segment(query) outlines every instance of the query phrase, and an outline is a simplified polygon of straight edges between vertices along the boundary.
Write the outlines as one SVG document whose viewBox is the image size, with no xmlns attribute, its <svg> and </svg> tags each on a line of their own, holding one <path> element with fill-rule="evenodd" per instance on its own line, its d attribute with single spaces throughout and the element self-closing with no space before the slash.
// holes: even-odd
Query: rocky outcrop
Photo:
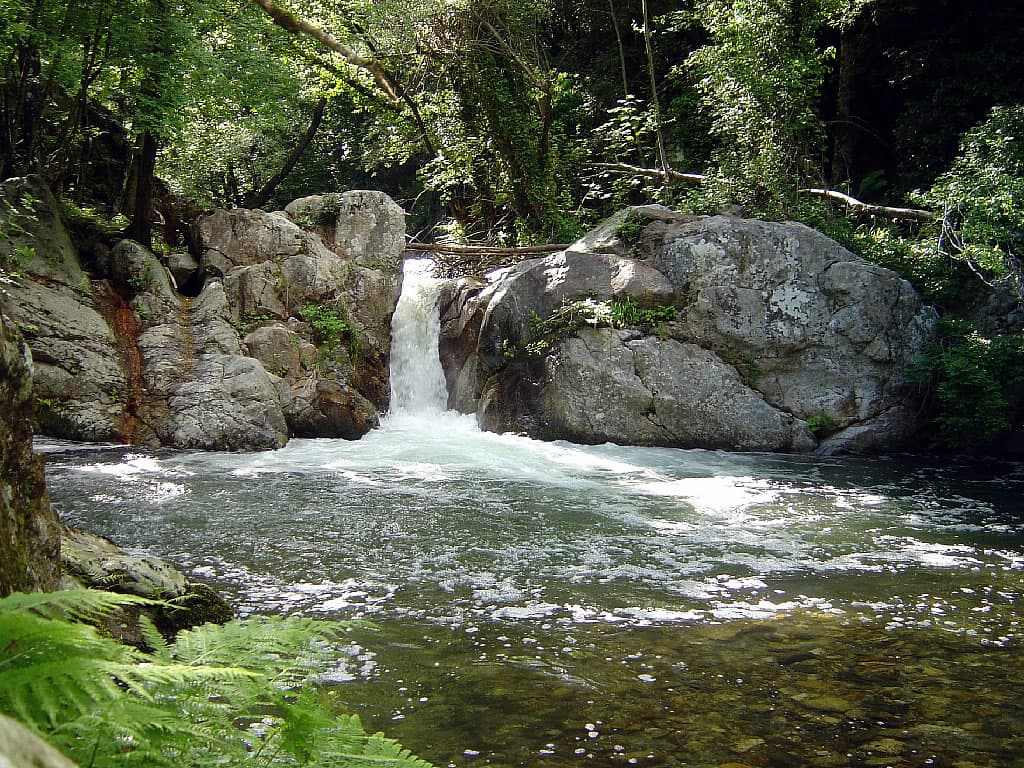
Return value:
<svg viewBox="0 0 1024 768">
<path fill-rule="evenodd" d="M 393 200 L 372 209 L 388 213 L 372 219 L 356 206 L 357 221 L 351 221 L 344 206 L 332 209 L 333 221 L 321 212 L 326 197 L 342 200 L 383 197 L 378 193 L 347 193 L 335 196 L 304 198 L 289 207 L 299 221 L 311 226 L 308 232 L 284 215 L 242 210 L 217 211 L 200 219 L 196 227 L 203 252 L 201 262 L 205 271 L 222 274 L 227 304 L 234 324 L 246 331 L 243 347 L 272 374 L 290 433 L 301 436 L 359 437 L 377 424 L 378 413 L 385 409 L 389 392 L 387 366 L 390 337 L 390 320 L 398 295 L 397 273 L 366 267 L 359 260 L 370 261 L 371 248 L 379 247 L 375 262 L 397 266 L 404 246 L 404 216 Z M 343 244 L 354 238 L 361 245 L 355 256 L 342 249 Z M 339 244 L 335 226 L 349 233 Z M 355 236 L 359 221 L 366 225 L 361 239 Z"/>
<path fill-rule="evenodd" d="M 74 247 L 60 217 L 58 204 L 45 184 L 36 177 L 9 179 L 0 186 L 0 228 L 10 235 L 0 243 L 0 256 L 11 258 L 15 253 L 23 276 L 9 286 L 10 301 L 6 304 L 11 319 L 19 326 L 32 349 L 37 415 L 42 429 L 53 436 L 98 441 L 115 440 L 122 431 L 123 406 L 118 402 L 127 388 L 127 380 L 119 359 L 117 341 L 111 326 L 104 317 L 92 281 L 83 270 Z"/>
<path fill-rule="evenodd" d="M 65 526 L 62 530 L 61 562 L 64 570 L 62 588 L 95 588 L 162 601 L 161 605 L 147 607 L 142 610 L 165 636 L 171 637 L 180 630 L 210 622 L 223 623 L 234 617 L 234 611 L 226 601 L 207 585 L 189 581 L 183 573 L 162 559 L 146 554 L 134 554 L 121 549 L 105 538 Z M 115 637 L 134 645 L 144 646 L 144 640 L 137 621 L 140 610 L 117 612 L 107 619 L 107 627 Z"/>
<path fill-rule="evenodd" d="M 828 238 L 804 226 L 724 217 L 687 217 L 659 207 L 633 208 L 598 228 L 567 251 L 494 273 L 485 286 L 464 281 L 453 288 L 446 308 L 442 347 L 454 407 L 476 412 L 485 429 L 521 431 L 548 439 L 748 450 L 882 451 L 902 447 L 922 425 L 913 389 L 907 382 L 907 369 L 930 338 L 935 317 L 906 282 L 893 273 L 859 259 Z M 629 296 L 639 308 L 672 305 L 674 317 L 663 311 L 656 326 L 596 327 L 552 339 L 543 321 L 568 301 L 611 302 Z M 456 337 L 475 339 L 471 346 L 456 344 Z M 537 343 L 542 328 L 549 335 Z"/>
<path fill-rule="evenodd" d="M 37 367 L 36 391 L 41 432 L 60 437 L 218 450 L 268 449 L 283 446 L 290 435 L 358 437 L 374 426 L 388 396 L 387 365 L 391 316 L 397 297 L 397 274 L 367 265 L 397 265 L 404 246 L 404 215 L 395 203 L 380 193 L 356 192 L 318 198 L 335 200 L 330 226 L 311 222 L 306 230 L 284 215 L 239 209 L 212 212 L 198 219 L 195 238 L 202 251 L 200 260 L 173 253 L 165 265 L 152 252 L 126 239 L 109 248 L 96 248 L 85 270 L 63 226 L 56 202 L 43 183 L 31 178 L 6 181 L 0 190 L 7 201 L 0 222 L 20 234 L 0 246 L 24 257 L 24 276 L 11 286 L 11 315 L 27 336 Z"/>
<path fill-rule="evenodd" d="M 59 576 L 60 530 L 55 513 L 51 509 L 44 481 L 43 458 L 32 451 L 33 380 L 30 354 L 17 329 L 0 310 L 0 597 L 15 591 L 48 591 L 56 588 Z"/>
</svg>

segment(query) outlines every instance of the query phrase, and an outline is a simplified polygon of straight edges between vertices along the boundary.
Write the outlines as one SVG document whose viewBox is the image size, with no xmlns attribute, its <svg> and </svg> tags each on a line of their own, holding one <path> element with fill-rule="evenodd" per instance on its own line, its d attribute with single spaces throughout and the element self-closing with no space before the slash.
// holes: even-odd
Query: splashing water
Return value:
<svg viewBox="0 0 1024 768">
<path fill-rule="evenodd" d="M 444 374 L 438 354 L 439 324 L 438 301 L 442 283 L 433 277 L 433 261 L 411 258 L 403 264 L 403 288 L 393 316 L 390 377 L 391 381 L 391 415 L 424 416 L 443 413 L 447 406 L 447 394 Z"/>
</svg>

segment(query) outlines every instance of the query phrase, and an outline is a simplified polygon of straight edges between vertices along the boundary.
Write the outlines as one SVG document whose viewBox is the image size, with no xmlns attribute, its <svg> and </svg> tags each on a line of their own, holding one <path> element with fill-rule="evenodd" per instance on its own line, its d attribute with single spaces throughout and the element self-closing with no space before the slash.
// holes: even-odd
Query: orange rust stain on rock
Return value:
<svg viewBox="0 0 1024 768">
<path fill-rule="evenodd" d="M 120 293 L 106 281 L 97 281 L 94 285 L 94 291 L 100 311 L 114 332 L 119 354 L 121 366 L 125 374 L 127 384 L 121 417 L 120 436 L 123 441 L 129 444 L 133 443 L 137 434 L 139 422 L 137 414 L 140 406 L 144 389 L 143 384 L 141 354 L 138 345 L 139 330 L 135 312 Z"/>
</svg>

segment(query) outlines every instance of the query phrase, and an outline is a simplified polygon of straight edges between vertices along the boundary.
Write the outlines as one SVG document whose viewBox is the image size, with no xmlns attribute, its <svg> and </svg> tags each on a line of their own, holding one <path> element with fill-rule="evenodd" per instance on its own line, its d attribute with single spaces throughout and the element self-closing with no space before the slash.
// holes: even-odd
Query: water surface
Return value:
<svg viewBox="0 0 1024 768">
<path fill-rule="evenodd" d="M 278 612 L 373 620 L 378 630 L 354 632 L 341 696 L 373 723 L 437 764 L 558 765 L 587 761 L 677 765 L 1021 765 L 1019 622 L 1024 533 L 1019 513 L 1024 471 L 1020 465 L 942 464 L 916 458 L 837 459 L 546 443 L 479 432 L 469 418 L 445 413 L 424 418 L 398 414 L 360 441 L 294 440 L 283 450 L 253 455 L 46 444 L 51 498 L 66 521 L 166 558 L 225 592 L 242 612 Z"/>
</svg>

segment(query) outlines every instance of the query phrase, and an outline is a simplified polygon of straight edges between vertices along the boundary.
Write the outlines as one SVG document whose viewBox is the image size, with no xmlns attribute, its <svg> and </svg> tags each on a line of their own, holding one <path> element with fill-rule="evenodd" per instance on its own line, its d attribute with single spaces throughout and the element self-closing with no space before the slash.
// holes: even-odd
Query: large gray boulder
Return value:
<svg viewBox="0 0 1024 768">
<path fill-rule="evenodd" d="M 357 437 L 372 428 L 387 405 L 390 318 L 398 297 L 397 265 L 405 244 L 404 212 L 383 194 L 359 191 L 303 198 L 287 206 L 286 215 L 241 210 L 217 211 L 198 220 L 197 231 L 205 271 L 221 274 L 232 322 L 244 332 L 244 349 L 272 373 L 290 432 L 295 435 Z"/>
<path fill-rule="evenodd" d="M 485 429 L 520 431 L 550 439 L 747 450 L 883 451 L 903 447 L 922 426 L 920 409 L 906 372 L 932 336 L 935 314 L 898 275 L 861 260 L 825 236 L 799 224 L 762 222 L 731 217 L 689 217 L 655 206 L 632 209 L 597 228 L 565 252 L 494 273 L 485 284 L 464 281 L 451 287 L 443 310 L 442 351 L 454 407 L 477 412 Z M 541 321 L 564 301 L 589 297 L 599 301 L 629 295 L 640 306 L 674 305 L 675 318 L 653 330 L 595 328 L 532 344 Z M 470 338 L 475 343 L 458 345 L 456 337 Z M 627 243 L 624 233 L 638 233 Z"/>
<path fill-rule="evenodd" d="M 55 589 L 59 578 L 60 530 L 56 515 L 51 509 L 44 481 L 43 458 L 32 451 L 33 393 L 32 368 L 29 350 L 17 329 L 2 312 L 3 297 L 0 293 L 0 597 L 15 591 L 46 591 Z"/>
<path fill-rule="evenodd" d="M 577 336 L 568 339 L 544 360 L 544 385 L 538 397 L 537 412 L 543 415 L 543 437 L 564 438 L 583 443 L 626 442 L 660 446 L 688 446 L 747 451 L 784 451 L 813 449 L 815 442 L 805 423 L 767 404 L 758 393 L 744 384 L 735 369 L 710 352 L 692 344 L 641 336 L 635 332 L 603 328 L 581 330 Z M 481 424 L 488 426 L 491 414 L 486 405 L 481 411 Z"/>
<path fill-rule="evenodd" d="M 316 195 L 298 199 L 286 206 L 285 213 L 294 221 L 307 228 L 319 229 L 325 233 L 328 244 L 340 255 L 350 258 L 360 265 L 395 272 L 402 258 L 405 245 L 405 214 L 401 207 L 383 192 L 365 190 L 353 190 L 338 194 Z"/>
</svg>

